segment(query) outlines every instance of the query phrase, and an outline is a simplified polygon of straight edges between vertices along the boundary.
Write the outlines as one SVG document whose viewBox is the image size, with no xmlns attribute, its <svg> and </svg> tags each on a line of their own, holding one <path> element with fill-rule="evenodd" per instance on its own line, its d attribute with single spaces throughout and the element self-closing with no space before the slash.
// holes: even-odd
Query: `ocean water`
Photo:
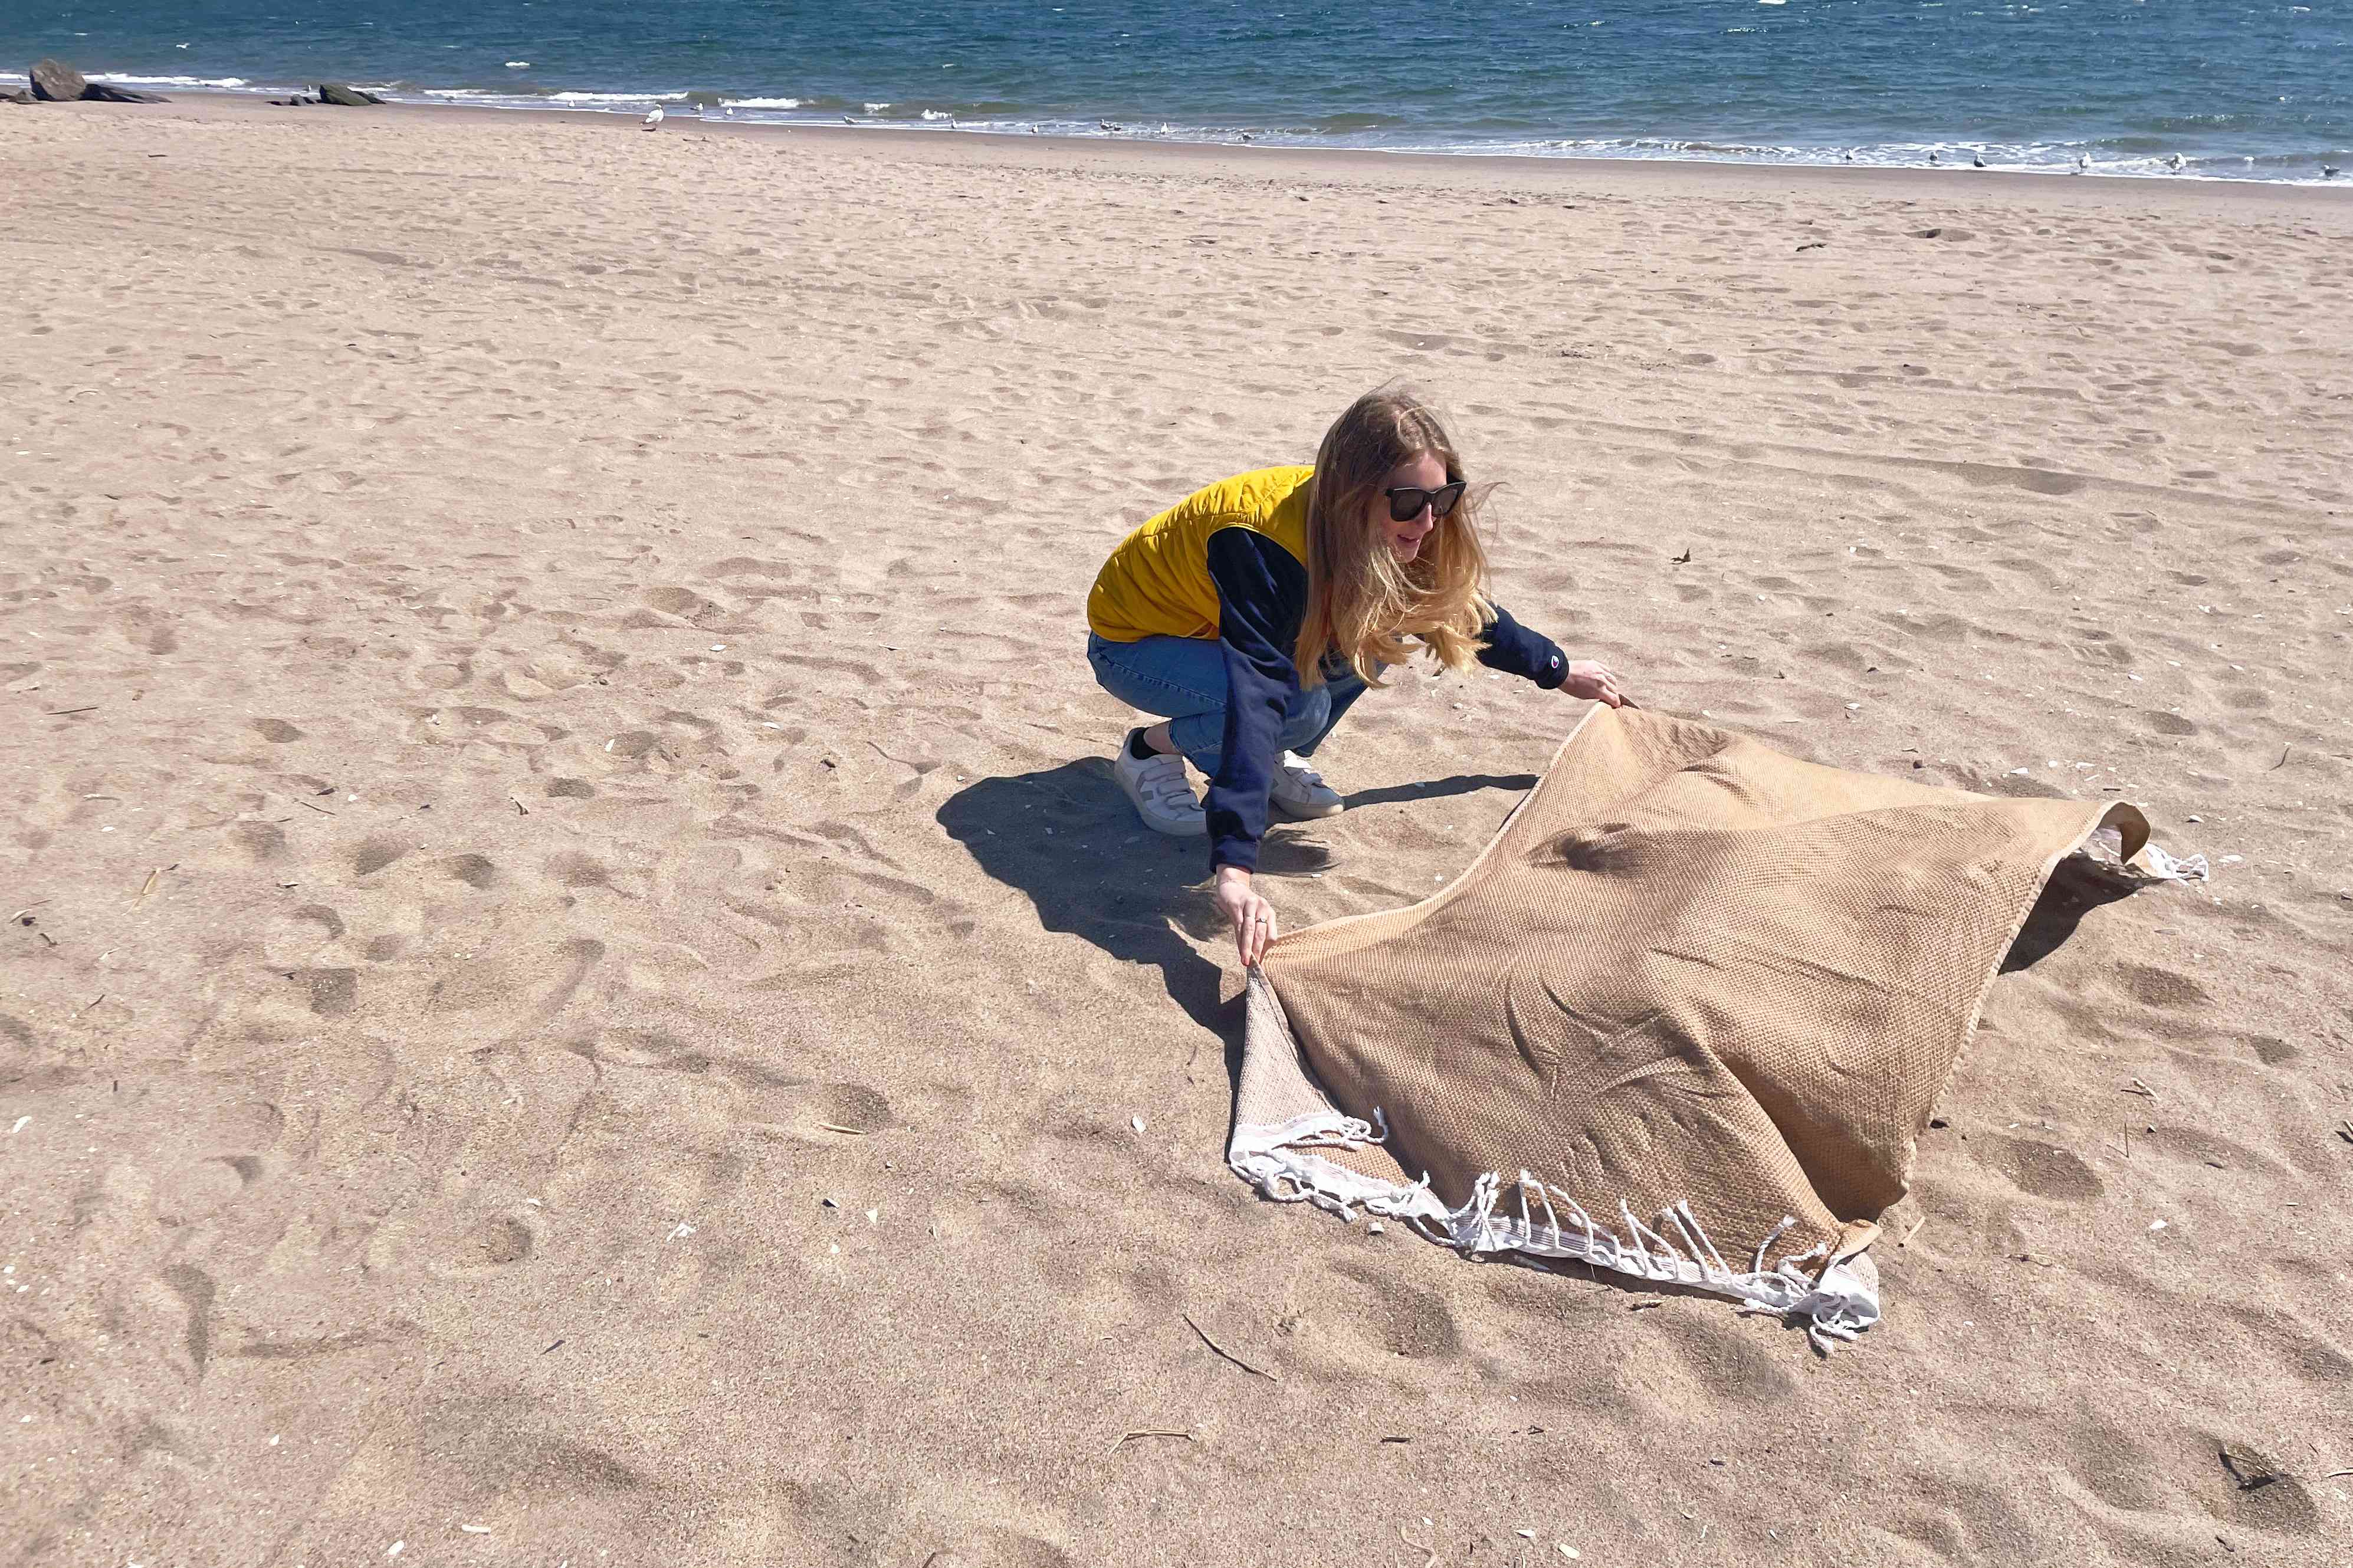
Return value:
<svg viewBox="0 0 2353 1568">
<path fill-rule="evenodd" d="M 130 85 L 264 93 L 328 79 L 358 82 L 398 99 L 557 110 L 676 114 L 907 127 L 1482 153 L 1915 165 L 1929 163 L 2063 172 L 2085 157 L 2094 174 L 2318 182 L 2327 163 L 2353 188 L 2353 0 L 2043 0 L 2034 5 L 1968 0 L 1068 0 L 1064 3 L 835 5 L 786 0 L 351 0 L 313 7 L 280 0 L 0 0 L 0 78 L 16 81 L 44 54 Z"/>
</svg>

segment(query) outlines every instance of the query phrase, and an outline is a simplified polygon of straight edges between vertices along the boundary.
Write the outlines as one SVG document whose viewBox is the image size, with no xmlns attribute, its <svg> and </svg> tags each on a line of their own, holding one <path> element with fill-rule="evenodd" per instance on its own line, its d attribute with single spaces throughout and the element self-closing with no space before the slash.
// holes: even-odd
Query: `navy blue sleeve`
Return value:
<svg viewBox="0 0 2353 1568">
<path fill-rule="evenodd" d="M 1556 689 L 1567 679 L 1568 662 L 1556 644 L 1517 623 L 1501 605 L 1493 605 L 1495 618 L 1481 634 L 1485 645 L 1477 655 L 1478 661 L 1488 668 L 1528 679 L 1544 689 Z"/>
<path fill-rule="evenodd" d="M 1279 742 L 1290 703 L 1301 689 L 1293 654 L 1306 605 L 1307 582 L 1305 568 L 1280 544 L 1247 528 L 1230 527 L 1211 533 L 1207 548 L 1208 572 L 1220 597 L 1219 643 L 1229 685 L 1219 766 L 1204 800 L 1213 864 L 1254 869 L 1267 821 L 1270 786 L 1280 758 Z"/>
</svg>

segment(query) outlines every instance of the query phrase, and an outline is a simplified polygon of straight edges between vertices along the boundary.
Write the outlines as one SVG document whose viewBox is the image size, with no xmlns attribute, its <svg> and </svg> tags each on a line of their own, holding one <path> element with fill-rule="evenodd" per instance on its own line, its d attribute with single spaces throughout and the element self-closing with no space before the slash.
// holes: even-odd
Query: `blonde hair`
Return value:
<svg viewBox="0 0 2353 1568">
<path fill-rule="evenodd" d="M 1377 500 L 1387 516 L 1384 483 L 1391 470 L 1427 453 L 1443 461 L 1449 483 L 1464 479 L 1461 460 L 1432 411 L 1408 389 L 1383 386 L 1359 398 L 1334 422 L 1321 441 L 1312 483 L 1306 534 L 1309 593 L 1293 661 L 1303 688 L 1323 684 L 1324 658 L 1335 654 L 1369 685 L 1380 687 L 1379 666 L 1402 663 L 1411 655 L 1410 638 L 1449 669 L 1467 670 L 1480 647 L 1479 635 L 1494 616 L 1486 594 L 1487 563 L 1477 528 L 1477 510 L 1493 486 L 1470 487 L 1449 515 L 1439 520 L 1413 561 L 1398 563 L 1381 527 L 1367 524 L 1367 510 Z"/>
</svg>

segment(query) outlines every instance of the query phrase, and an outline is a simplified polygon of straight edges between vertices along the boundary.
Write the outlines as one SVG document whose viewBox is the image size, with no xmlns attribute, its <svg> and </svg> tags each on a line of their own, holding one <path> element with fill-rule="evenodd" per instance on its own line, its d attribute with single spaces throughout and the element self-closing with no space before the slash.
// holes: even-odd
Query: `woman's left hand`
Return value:
<svg viewBox="0 0 2353 1568">
<path fill-rule="evenodd" d="M 1577 660 L 1570 663 L 1560 689 L 1573 697 L 1600 701 L 1613 708 L 1626 705 L 1630 700 L 1622 688 L 1616 673 L 1605 664 L 1590 660 Z"/>
</svg>

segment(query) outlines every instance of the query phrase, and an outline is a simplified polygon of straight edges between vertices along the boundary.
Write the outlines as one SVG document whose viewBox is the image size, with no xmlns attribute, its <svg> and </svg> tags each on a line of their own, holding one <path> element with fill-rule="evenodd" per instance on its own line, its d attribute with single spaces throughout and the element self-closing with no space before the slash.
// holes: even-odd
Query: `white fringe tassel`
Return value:
<svg viewBox="0 0 2353 1568">
<path fill-rule="evenodd" d="M 2194 854 L 2185 858 L 2177 858 L 2153 843 L 2145 847 L 2143 852 L 2148 865 L 2149 880 L 2208 880 L 2211 877 L 2206 855 Z"/>
<path fill-rule="evenodd" d="M 1382 1142 L 1387 1130 L 1335 1112 L 1304 1117 L 1277 1128 L 1239 1130 L 1229 1164 L 1234 1173 L 1275 1202 L 1311 1202 L 1353 1223 L 1357 1211 L 1406 1222 L 1430 1239 L 1472 1256 L 1517 1252 L 1534 1257 L 1577 1260 L 1646 1280 L 1694 1288 L 1735 1299 L 1747 1311 L 1769 1311 L 1804 1322 L 1814 1347 L 1827 1353 L 1833 1341 L 1851 1342 L 1881 1317 L 1875 1271 L 1860 1257 L 1820 1267 L 1829 1249 L 1820 1246 L 1767 1267 L 1766 1255 L 1797 1221 L 1787 1215 L 1758 1246 L 1745 1269 L 1725 1261 L 1686 1202 L 1678 1202 L 1646 1226 L 1621 1200 L 1616 1224 L 1601 1223 L 1567 1194 L 1522 1170 L 1509 1185 L 1494 1172 L 1479 1177 L 1469 1203 L 1451 1211 L 1430 1192 L 1429 1176 L 1406 1186 L 1358 1174 L 1307 1152 L 1317 1148 L 1366 1146 Z"/>
<path fill-rule="evenodd" d="M 2203 853 L 2178 858 L 2152 841 L 2145 844 L 2136 864 L 2122 859 L 2122 832 L 2112 826 L 2094 830 L 2074 854 L 2105 871 L 2136 883 L 2211 879 L 2209 863 Z"/>
</svg>

